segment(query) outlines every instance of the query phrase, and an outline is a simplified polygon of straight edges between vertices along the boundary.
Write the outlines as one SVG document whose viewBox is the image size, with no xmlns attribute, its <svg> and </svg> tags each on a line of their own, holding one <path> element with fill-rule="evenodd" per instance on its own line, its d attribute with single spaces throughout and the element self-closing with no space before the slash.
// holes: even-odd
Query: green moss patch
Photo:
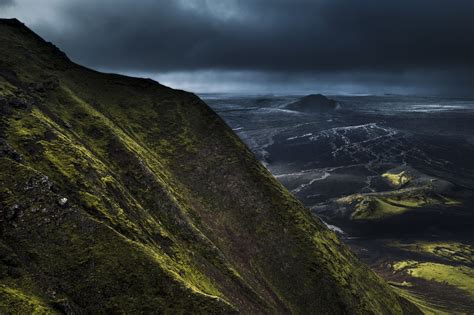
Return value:
<svg viewBox="0 0 474 315">
<path fill-rule="evenodd" d="M 445 315 L 453 313 L 450 310 L 446 309 L 441 306 L 431 302 L 426 301 L 422 296 L 413 292 L 408 289 L 401 287 L 398 285 L 393 285 L 394 290 L 402 297 L 406 299 L 417 306 L 424 314 L 429 315 Z"/>
<path fill-rule="evenodd" d="M 9 313 L 24 314 L 60 314 L 56 311 L 49 306 L 40 298 L 36 296 L 28 294 L 18 289 L 13 288 L 5 286 L 0 284 L 0 311 L 5 314 Z"/>
<path fill-rule="evenodd" d="M 359 194 L 352 195 L 338 199 L 337 204 L 344 205 L 354 208 L 350 219 L 359 220 L 378 220 L 402 214 L 410 210 L 422 208 L 429 206 L 455 206 L 460 204 L 460 202 L 451 198 L 435 193 L 428 189 L 422 188 L 409 188 L 393 191 L 377 193 Z"/>
<path fill-rule="evenodd" d="M 388 183 L 394 187 L 400 187 L 406 184 L 412 180 L 412 177 L 405 171 L 403 171 L 399 173 L 386 173 L 382 174 L 383 178 L 388 181 Z"/>
<path fill-rule="evenodd" d="M 402 243 L 392 243 L 391 246 L 399 248 L 405 250 L 417 253 L 425 253 L 430 254 L 436 257 L 442 258 L 455 263 L 461 263 L 469 265 L 474 263 L 474 248 L 470 245 L 457 242 L 433 242 L 419 241 L 421 242 L 404 244 Z"/>
<path fill-rule="evenodd" d="M 429 262 L 405 261 L 401 261 L 393 264 L 393 269 L 398 272 L 402 271 L 413 277 L 448 284 L 456 287 L 466 292 L 474 298 L 474 271 L 472 268 L 465 266 L 454 266 Z"/>
</svg>

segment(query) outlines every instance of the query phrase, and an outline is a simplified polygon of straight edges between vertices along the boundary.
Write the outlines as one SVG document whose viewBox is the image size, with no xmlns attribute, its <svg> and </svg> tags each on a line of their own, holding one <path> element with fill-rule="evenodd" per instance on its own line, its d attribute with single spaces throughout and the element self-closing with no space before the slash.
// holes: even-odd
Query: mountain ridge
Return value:
<svg viewBox="0 0 474 315">
<path fill-rule="evenodd" d="M 73 63 L 54 45 L 47 43 L 17 20 L 0 20 L 0 167 L 0 208 L 0 311 L 66 313 L 113 312 L 280 313 L 300 313 L 317 311 L 323 313 L 389 313 L 416 312 L 416 308 L 395 294 L 379 277 L 358 261 L 345 245 L 270 175 L 232 131 L 206 104 L 193 94 L 168 88 L 148 79 L 138 79 L 93 71 Z"/>
</svg>

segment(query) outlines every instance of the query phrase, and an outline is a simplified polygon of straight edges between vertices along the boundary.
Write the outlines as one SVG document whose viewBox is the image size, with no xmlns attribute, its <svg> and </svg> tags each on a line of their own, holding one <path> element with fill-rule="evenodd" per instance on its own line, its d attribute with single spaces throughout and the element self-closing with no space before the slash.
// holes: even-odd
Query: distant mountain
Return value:
<svg viewBox="0 0 474 315">
<path fill-rule="evenodd" d="M 343 243 L 271 176 L 233 132 L 206 104 L 193 94 L 171 89 L 150 80 L 96 72 L 73 63 L 53 45 L 42 40 L 17 20 L 0 20 L 0 313 L 133 314 L 170 313 L 206 314 L 227 313 L 264 314 L 389 314 L 416 313 L 417 309 L 392 291 L 389 286 L 357 259 Z"/>
<path fill-rule="evenodd" d="M 332 111 L 336 110 L 338 105 L 336 101 L 328 98 L 321 94 L 312 94 L 301 98 L 299 100 L 287 105 L 286 108 L 291 110 L 307 112 L 325 112 Z"/>
</svg>

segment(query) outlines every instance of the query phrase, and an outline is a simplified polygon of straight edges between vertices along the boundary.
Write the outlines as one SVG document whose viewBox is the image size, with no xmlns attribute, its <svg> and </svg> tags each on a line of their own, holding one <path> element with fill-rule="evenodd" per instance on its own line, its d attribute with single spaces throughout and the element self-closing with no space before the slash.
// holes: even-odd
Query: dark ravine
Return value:
<svg viewBox="0 0 474 315">
<path fill-rule="evenodd" d="M 269 174 L 233 132 L 206 104 L 193 94 L 168 88 L 151 80 L 99 73 L 74 64 L 53 45 L 42 40 L 17 20 L 0 20 L 0 313 L 248 313 L 415 314 L 418 309 L 394 293 L 389 286 L 356 258 L 345 245 Z"/>
</svg>

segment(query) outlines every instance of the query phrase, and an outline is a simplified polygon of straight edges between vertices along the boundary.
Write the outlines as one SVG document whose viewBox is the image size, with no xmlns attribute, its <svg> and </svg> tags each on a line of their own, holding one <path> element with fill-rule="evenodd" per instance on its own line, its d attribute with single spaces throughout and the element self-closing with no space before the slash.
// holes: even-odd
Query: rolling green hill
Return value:
<svg viewBox="0 0 474 315">
<path fill-rule="evenodd" d="M 269 174 L 238 138 L 208 106 L 193 94 L 168 88 L 150 80 L 96 72 L 73 63 L 53 45 L 44 41 L 17 20 L 0 20 L 0 313 L 234 313 L 363 313 L 394 314 L 419 312 L 416 308 L 393 292 L 388 285 L 355 258 L 345 245 Z"/>
</svg>

